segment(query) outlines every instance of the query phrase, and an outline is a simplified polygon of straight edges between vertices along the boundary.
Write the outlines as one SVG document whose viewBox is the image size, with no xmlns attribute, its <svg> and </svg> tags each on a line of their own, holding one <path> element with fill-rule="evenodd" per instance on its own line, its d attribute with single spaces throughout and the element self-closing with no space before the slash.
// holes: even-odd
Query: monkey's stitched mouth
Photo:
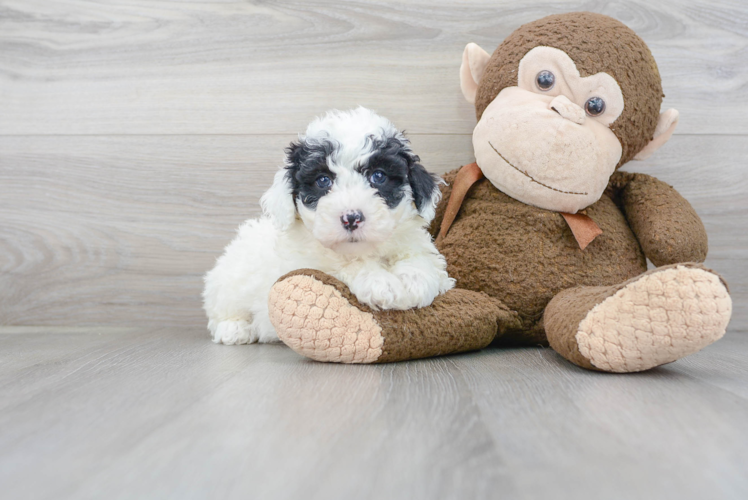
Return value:
<svg viewBox="0 0 748 500">
<path fill-rule="evenodd" d="M 522 170 L 515 166 L 504 157 L 493 145 L 489 140 L 488 143 L 492 149 L 496 152 L 499 157 L 511 167 L 528 178 L 533 182 L 538 184 L 548 189 L 558 192 L 566 194 L 581 195 L 587 195 L 587 192 L 578 192 L 566 191 L 559 189 L 553 187 L 545 184 L 537 180 L 530 175 L 525 171 Z"/>
</svg>

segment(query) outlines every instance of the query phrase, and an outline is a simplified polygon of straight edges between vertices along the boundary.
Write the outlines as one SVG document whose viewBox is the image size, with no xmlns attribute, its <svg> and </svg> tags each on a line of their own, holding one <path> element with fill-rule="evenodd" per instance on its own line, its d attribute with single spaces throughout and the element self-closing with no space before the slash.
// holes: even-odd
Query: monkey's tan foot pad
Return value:
<svg viewBox="0 0 748 500">
<path fill-rule="evenodd" d="M 569 359 L 583 366 L 587 363 L 600 370 L 619 373 L 642 371 L 677 360 L 700 350 L 723 336 L 731 316 L 732 302 L 726 285 L 719 275 L 697 264 L 678 264 L 655 269 L 615 287 L 585 287 L 567 290 L 555 297 L 546 310 L 546 328 L 551 346 Z M 574 327 L 564 342 L 561 323 L 566 319 L 572 319 Z"/>
<path fill-rule="evenodd" d="M 393 310 L 375 311 L 359 302 L 343 283 L 319 271 L 305 269 L 292 272 L 279 279 L 271 290 L 268 303 L 270 318 L 280 339 L 298 353 L 318 361 L 349 363 L 376 363 L 400 361 L 479 349 L 489 344 L 496 335 L 499 322 L 510 322 L 516 319 L 516 314 L 484 294 L 460 290 L 452 290 L 438 297 L 431 306 L 404 311 Z"/>
<path fill-rule="evenodd" d="M 372 314 L 370 309 L 357 303 L 355 297 L 344 296 L 345 290 L 328 283 L 334 279 L 317 271 L 303 270 L 283 277 L 271 288 L 268 305 L 271 320 L 280 339 L 298 353 L 318 361 L 349 363 L 373 363 L 381 357 L 384 340 L 381 327 Z"/>
</svg>

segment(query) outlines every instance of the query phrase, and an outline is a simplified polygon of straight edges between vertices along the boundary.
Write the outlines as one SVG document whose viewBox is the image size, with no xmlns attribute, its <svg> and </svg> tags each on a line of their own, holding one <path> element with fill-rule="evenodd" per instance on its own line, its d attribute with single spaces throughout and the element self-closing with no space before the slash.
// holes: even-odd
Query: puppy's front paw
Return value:
<svg viewBox="0 0 748 500">
<path fill-rule="evenodd" d="M 446 272 L 425 272 L 421 269 L 415 267 L 404 265 L 400 265 L 393 268 L 393 275 L 402 283 L 406 296 L 403 300 L 403 305 L 408 307 L 397 307 L 403 309 L 417 307 L 425 307 L 430 305 L 438 295 L 447 291 L 454 287 L 454 279 L 448 277 Z"/>
<path fill-rule="evenodd" d="M 213 342 L 228 345 L 236 345 L 254 343 L 258 341 L 257 336 L 253 334 L 248 321 L 244 320 L 238 320 L 234 321 L 223 321 L 219 322 L 215 329 L 211 331 Z"/>
<path fill-rule="evenodd" d="M 400 279 L 391 273 L 383 270 L 374 271 L 362 273 L 356 277 L 349 287 L 359 301 L 377 309 L 407 309 L 416 307 Z"/>
</svg>

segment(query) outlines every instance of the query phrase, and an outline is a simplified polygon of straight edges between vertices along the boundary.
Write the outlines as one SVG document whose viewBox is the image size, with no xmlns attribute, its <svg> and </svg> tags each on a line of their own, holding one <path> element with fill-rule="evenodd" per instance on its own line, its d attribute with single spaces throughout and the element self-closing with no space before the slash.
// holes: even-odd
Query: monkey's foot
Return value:
<svg viewBox="0 0 748 500">
<path fill-rule="evenodd" d="M 375 311 L 359 302 L 343 283 L 322 272 L 307 269 L 292 272 L 278 280 L 271 290 L 268 303 L 271 320 L 280 339 L 298 353 L 318 361 L 349 363 L 378 363 L 400 361 L 480 349 L 488 345 L 495 337 L 499 328 L 518 323 L 517 315 L 498 302 L 484 294 L 461 290 L 452 290 L 436 298 L 431 306 L 403 311 L 397 310 Z"/>
<path fill-rule="evenodd" d="M 307 275 L 303 273 L 287 275 L 279 280 L 271 289 L 268 304 L 271 320 L 280 339 L 298 353 L 318 361 L 350 363 L 374 363 L 382 357 L 384 340 L 381 328 L 369 309 L 361 305 L 345 290 L 328 281 L 334 279 L 317 271 L 309 271 Z"/>
<path fill-rule="evenodd" d="M 617 286 L 609 287 L 579 287 L 563 291 L 548 304 L 544 318 L 546 331 L 551 347 L 574 363 L 587 368 L 620 373 L 642 371 L 677 360 L 698 351 L 722 337 L 730 320 L 732 304 L 726 284 L 718 275 L 698 264 L 677 264 L 652 270 Z"/>
</svg>

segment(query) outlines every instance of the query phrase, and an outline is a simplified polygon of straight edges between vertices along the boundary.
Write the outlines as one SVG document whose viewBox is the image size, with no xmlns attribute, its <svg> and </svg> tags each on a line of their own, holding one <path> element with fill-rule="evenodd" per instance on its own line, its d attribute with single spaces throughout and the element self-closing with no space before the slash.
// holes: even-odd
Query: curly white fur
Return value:
<svg viewBox="0 0 748 500">
<path fill-rule="evenodd" d="M 405 186 L 403 199 L 391 209 L 357 169 L 373 152 L 373 140 L 394 136 L 408 143 L 389 121 L 364 108 L 348 112 L 331 112 L 310 124 L 302 140 L 333 139 L 337 145 L 336 150 L 326 159 L 329 170 L 335 174 L 335 182 L 328 194 L 320 199 L 315 209 L 308 208 L 298 200 L 294 203 L 292 189 L 284 169 L 278 170 L 272 186 L 261 199 L 262 216 L 244 223 L 215 266 L 205 277 L 204 306 L 209 320 L 208 327 L 215 343 L 236 344 L 279 341 L 269 318 L 267 302 L 271 286 L 285 273 L 302 268 L 312 268 L 328 273 L 345 283 L 361 302 L 380 309 L 405 309 L 428 306 L 436 296 L 452 288 L 455 281 L 447 276 L 445 259 L 438 253 L 426 228 L 433 217 L 439 194 L 438 188 L 420 211 L 416 209 L 411 191 Z M 359 229 L 352 233 L 342 228 L 340 214 L 358 209 L 367 217 Z"/>
</svg>

